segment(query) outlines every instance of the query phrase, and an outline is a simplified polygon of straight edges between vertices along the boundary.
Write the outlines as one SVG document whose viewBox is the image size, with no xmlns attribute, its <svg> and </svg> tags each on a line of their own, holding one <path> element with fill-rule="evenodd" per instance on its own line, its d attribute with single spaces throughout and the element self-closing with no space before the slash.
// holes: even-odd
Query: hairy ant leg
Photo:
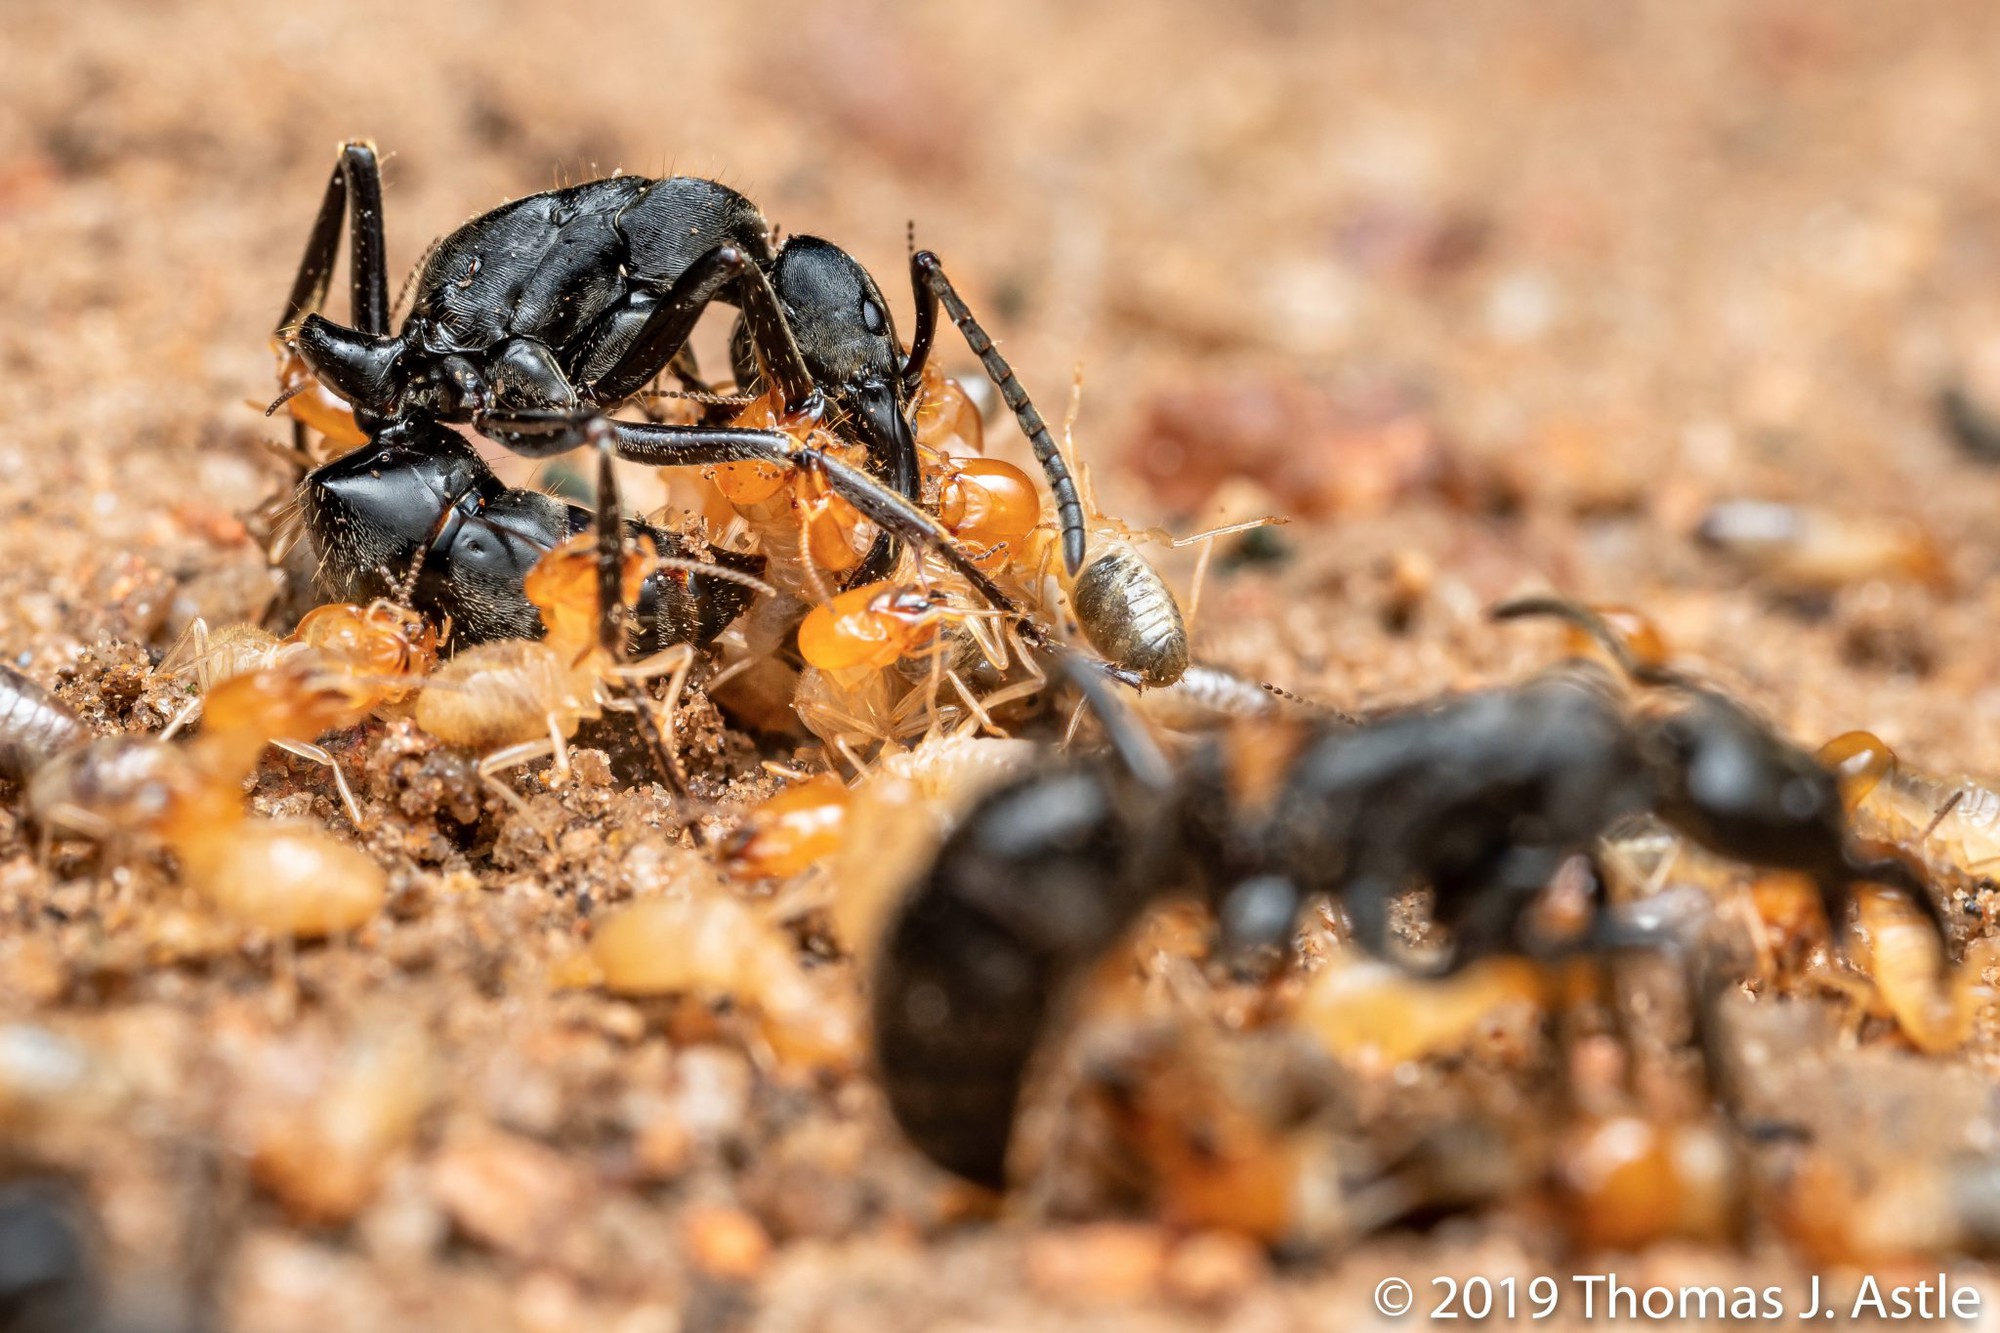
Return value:
<svg viewBox="0 0 2000 1333">
<path fill-rule="evenodd" d="M 786 414 L 814 411 L 821 398 L 766 274 L 753 257 L 734 245 L 722 245 L 702 256 L 657 299 L 657 303 L 620 357 L 588 383 L 585 390 L 599 403 L 614 403 L 634 395 L 664 367 L 673 367 L 684 351 L 696 323 L 712 302 L 726 295 L 737 295 L 761 371 L 783 398 Z"/>
<path fill-rule="evenodd" d="M 918 309 L 912 343 L 903 371 L 905 393 L 914 396 L 934 339 L 938 304 L 942 304 L 1018 422 L 1050 484 L 1060 517 L 1065 567 L 1074 576 L 1082 567 L 1086 546 L 1084 510 L 1075 483 L 1046 424 L 1014 372 L 948 279 L 936 254 L 922 250 L 911 256 L 911 274 Z"/>
<path fill-rule="evenodd" d="M 587 433 L 599 456 L 594 513 L 597 544 L 598 647 L 613 664 L 623 664 L 628 637 L 628 609 L 624 599 L 625 523 L 615 467 L 615 444 L 602 416 L 590 421 Z M 671 710 L 674 702 L 669 701 L 669 726 L 663 736 L 649 708 L 641 683 L 644 677 L 632 675 L 619 666 L 611 672 L 631 706 L 655 769 L 673 792 L 686 793 L 685 776 L 672 743 Z M 567 772 L 566 755 L 562 752 L 560 730 L 551 724 L 556 739 L 558 768 Z M 678 644 L 684 663 L 692 661 L 692 647 Z"/>
</svg>

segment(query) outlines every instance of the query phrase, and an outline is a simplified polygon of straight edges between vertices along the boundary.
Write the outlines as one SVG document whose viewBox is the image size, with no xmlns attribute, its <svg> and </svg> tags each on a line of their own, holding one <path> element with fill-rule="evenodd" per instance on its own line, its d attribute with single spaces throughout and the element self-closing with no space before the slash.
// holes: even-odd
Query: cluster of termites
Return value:
<svg viewBox="0 0 2000 1333">
<path fill-rule="evenodd" d="M 15 671 L 0 677 L 0 763 L 45 838 L 88 837 L 118 855 L 169 854 L 187 891 L 222 911 L 292 938 L 347 932 L 377 916 L 388 884 L 378 859 L 320 824 L 250 814 L 243 788 L 272 744 L 324 764 L 356 834 L 371 824 L 326 736 L 392 717 L 469 754 L 497 809 L 527 810 L 515 772 L 538 762 L 564 781 L 583 727 L 615 726 L 635 739 L 656 780 L 693 809 L 703 796 L 684 759 L 679 717 L 695 686 L 748 729 L 812 736 L 781 771 L 790 783 L 744 815 L 680 897 L 647 899 L 600 920 L 571 981 L 633 996 L 696 996 L 749 1014 L 754 1041 L 778 1062 L 838 1074 L 870 1047 L 892 1117 L 914 1147 L 945 1171 L 996 1191 L 1018 1183 L 1038 1072 L 1107 960 L 1142 932 L 1162 971 L 1228 979 L 1257 1016 L 1254 1042 L 1185 1023 L 1101 1051 L 1071 1094 L 1141 1168 L 1164 1216 L 1283 1242 L 1344 1237 L 1403 1215 L 1537 1183 L 1560 1197 L 1591 1245 L 1730 1234 L 1744 1214 L 1733 1051 L 1709 1011 L 1727 984 L 1790 985 L 1797 920 L 1856 928 L 1817 968 L 1926 1053 L 1955 1049 L 1984 1005 L 1985 941 L 1952 971 L 1936 893 L 2000 858 L 1993 789 L 1912 769 L 1863 732 L 1809 754 L 1722 692 L 1676 669 L 1643 616 L 1543 599 L 1502 606 L 1500 619 L 1553 615 L 1578 632 L 1573 661 L 1518 683 L 1357 717 L 1304 703 L 1192 660 L 1184 606 L 1143 547 L 1205 543 L 1251 523 L 1175 540 L 1101 514 L 1067 424 L 1058 440 L 930 253 L 912 254 L 916 325 L 906 347 L 874 279 L 837 246 L 806 236 L 777 245 L 752 202 L 710 180 L 615 177 L 525 198 L 473 219 L 430 248 L 392 330 L 375 154 L 344 147 L 277 330 L 281 396 L 299 472 L 273 550 L 315 608 L 285 629 L 195 627 L 161 665 L 188 699 L 164 735 L 96 737 L 57 699 Z M 1462 1047 L 1509 1006 L 1541 1016 L 1633 950 L 1669 956 L 1685 980 L 1707 1096 L 1728 1115 L 1650 1115 L 1629 1089 L 1578 1086 L 1569 1125 L 1531 1169 L 1478 1172 L 1494 1155 L 1475 1125 L 1416 1144 L 1368 1190 L 1341 1192 L 1352 1172 L 1270 1091 L 1287 1040 L 1348 1067 L 1379 1068 Z M 1838 577 L 1852 558 L 1936 574 L 1929 549 L 1894 532 L 1869 546 L 1771 507 L 1715 511 L 1702 537 L 1802 583 Z M 942 308 L 1031 445 L 1045 479 L 988 454 L 975 398 L 930 360 Z M 465 431 L 532 458 L 588 447 L 598 463 L 592 507 L 501 482 Z M 696 469 L 697 512 L 635 519 L 619 506 L 618 467 Z M 1700 912 L 1647 916 L 1612 890 L 1711 863 L 1727 867 Z M 792 924 L 804 920 L 870 978 L 866 1005 L 802 961 Z M 704 377 L 688 337 L 712 302 L 737 309 L 728 376 Z M 350 322 L 322 315 L 344 223 L 350 234 Z M 1778 1210 L 1809 1213 L 1825 1180 L 1804 1170 Z M 1412 927 L 1404 907 L 1421 889 L 1430 911 Z M 766 907 L 737 889 L 783 885 Z M 1087 714 L 1105 746 L 1074 743 Z M 1970 1206 L 1953 1244 L 1978 1240 Z"/>
</svg>

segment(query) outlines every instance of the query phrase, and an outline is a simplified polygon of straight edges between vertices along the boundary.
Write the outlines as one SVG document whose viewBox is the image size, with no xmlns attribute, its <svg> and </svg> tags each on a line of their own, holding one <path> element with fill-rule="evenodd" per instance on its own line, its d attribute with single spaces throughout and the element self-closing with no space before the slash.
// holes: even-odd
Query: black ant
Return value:
<svg viewBox="0 0 2000 1333">
<path fill-rule="evenodd" d="M 1278 763 L 1239 763 L 1241 746 L 1272 744 L 1268 733 L 1206 742 L 1175 769 L 1102 687 L 1074 671 L 1112 740 L 1112 756 L 1052 762 L 984 797 L 943 844 L 884 939 L 873 1000 L 875 1046 L 892 1114 L 920 1151 L 955 1174 L 998 1189 L 1024 1074 L 1063 995 L 1158 900 L 1186 892 L 1212 905 L 1229 943 L 1287 943 L 1301 904 L 1322 895 L 1341 904 L 1364 948 L 1389 955 L 1389 905 L 1408 890 L 1427 884 L 1451 949 L 1428 970 L 1442 974 L 1489 954 L 1555 955 L 1674 943 L 1602 912 L 1582 939 L 1550 943 L 1529 930 L 1529 908 L 1563 866 L 1628 817 L 1651 813 L 1694 842 L 1734 860 L 1811 876 L 1836 922 L 1856 880 L 1903 889 L 1942 933 L 1925 880 L 1903 859 L 1867 860 L 1850 845 L 1837 776 L 1728 698 L 1633 657 L 1595 613 L 1541 598 L 1498 607 L 1496 619 L 1558 614 L 1593 631 L 1636 683 L 1672 690 L 1676 706 L 1631 710 L 1603 674 L 1566 671 L 1346 724 L 1316 721 Z M 1244 790 L 1242 773 L 1270 773 L 1267 792 Z"/>
<path fill-rule="evenodd" d="M 334 579 L 396 583 L 387 555 L 453 557 L 464 516 L 481 517 L 493 502 L 442 427 L 466 423 L 518 453 L 545 458 L 591 441 L 608 458 L 666 467 L 760 461 L 812 468 L 882 531 L 856 581 L 881 577 L 900 539 L 936 550 L 998 608 L 1013 604 L 955 548 L 942 528 L 915 505 L 918 461 L 908 416 L 943 302 L 1034 442 L 1065 518 L 1065 553 L 1073 568 L 1083 557 L 1082 511 L 1059 453 L 1026 395 L 928 252 L 911 258 L 919 299 L 915 344 L 902 353 L 881 294 L 864 269 L 830 243 L 799 236 L 774 249 L 762 214 L 741 194 L 700 178 L 613 177 L 527 197 L 475 218 L 434 244 L 412 280 L 410 309 L 399 332 L 390 332 L 379 167 L 372 146 L 348 143 L 332 174 L 276 335 L 294 356 L 284 372 L 288 397 L 322 385 L 351 406 L 364 447 L 305 478 L 305 520 Z M 733 346 L 740 379 L 770 384 L 783 404 L 783 420 L 810 421 L 831 410 L 863 439 L 869 472 L 801 447 L 786 431 L 614 420 L 605 416 L 667 369 L 698 385 L 687 339 L 708 303 L 720 299 L 742 311 Z M 466 585 L 457 600 L 506 613 L 460 624 L 464 635 L 503 633 L 531 612 L 517 596 L 521 540 L 539 546 L 552 521 L 506 503 L 466 554 L 490 566 L 461 578 L 447 562 L 442 578 Z M 617 636 L 618 526 L 602 514 L 616 499 L 600 490 L 600 579 L 607 645 Z M 350 230 L 351 326 L 338 325 L 317 312 L 327 295 L 344 214 Z M 326 493 L 336 480 L 368 502 Z"/>
<path fill-rule="evenodd" d="M 591 527 L 592 512 L 542 492 L 506 487 L 471 446 L 452 429 L 420 417 L 384 425 L 371 445 L 343 455 L 309 473 L 297 492 L 300 521 L 311 539 L 314 591 L 326 599 L 366 602 L 384 596 L 450 624 L 453 645 L 542 636 L 541 616 L 523 593 L 524 577 L 549 550 Z M 752 584 L 730 576 L 758 574 L 762 558 L 728 551 L 699 552 L 688 541 L 643 522 L 625 519 L 622 532 L 665 554 L 715 565 L 715 573 L 668 567 L 648 576 L 634 610 L 636 625 L 618 641 L 642 656 L 676 643 L 705 644 L 726 628 L 752 597 Z"/>
</svg>

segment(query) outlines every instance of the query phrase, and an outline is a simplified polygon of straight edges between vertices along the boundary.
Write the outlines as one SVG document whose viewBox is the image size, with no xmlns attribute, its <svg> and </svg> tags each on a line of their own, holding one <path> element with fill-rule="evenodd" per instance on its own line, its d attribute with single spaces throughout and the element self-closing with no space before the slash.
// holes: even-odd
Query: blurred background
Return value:
<svg viewBox="0 0 2000 1333">
<path fill-rule="evenodd" d="M 195 614 L 239 618 L 265 594 L 264 561 L 240 520 L 277 489 L 269 341 L 339 141 L 365 136 L 383 149 L 392 282 L 445 230 L 507 198 L 611 172 L 708 174 L 748 193 L 782 231 L 832 237 L 876 272 L 908 334 L 905 227 L 938 253 L 1053 421 L 1083 373 L 1077 440 L 1111 512 L 1188 531 L 1221 514 L 1279 512 L 1297 520 L 1210 588 L 1195 634 L 1200 655 L 1342 704 L 1379 703 L 1540 664 L 1547 643 L 1497 633 L 1478 614 L 1491 599 L 1538 585 L 1644 605 L 1680 647 L 1808 742 L 1863 724 L 1935 767 L 2000 770 L 1994 649 L 2000 477 L 1945 426 L 1938 395 L 1957 385 L 1974 411 L 2000 407 L 2000 10 L 1973 0 L 1900 7 L 1863 0 L 1458 0 L 1009 3 L 356 3 L 343 6 L 6 0 L 0 27 L 0 653 L 46 676 L 107 636 L 160 648 Z M 108 1226 L 143 1240 L 168 1203 L 121 1195 Z M 286 1249 L 262 1276 L 280 1295 L 319 1292 Z M 973 368 L 961 344 L 945 343 L 947 369 Z"/>
</svg>

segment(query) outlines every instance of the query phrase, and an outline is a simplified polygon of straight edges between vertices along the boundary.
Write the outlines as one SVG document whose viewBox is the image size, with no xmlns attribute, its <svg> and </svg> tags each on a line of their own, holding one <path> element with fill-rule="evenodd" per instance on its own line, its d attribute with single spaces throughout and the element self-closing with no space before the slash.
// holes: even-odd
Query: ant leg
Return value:
<svg viewBox="0 0 2000 1333">
<path fill-rule="evenodd" d="M 1067 571 L 1073 575 L 1082 567 L 1085 550 L 1085 518 L 1076 485 L 1046 424 L 1013 371 L 952 286 L 935 254 L 924 250 L 912 256 L 911 267 L 917 302 L 916 340 L 904 370 L 906 393 L 913 393 L 931 342 L 930 329 L 935 327 L 937 303 L 941 302 L 1019 423 L 1043 469 L 1055 498 L 1063 534 L 1063 550 Z"/>
<path fill-rule="evenodd" d="M 343 212 L 350 217 L 350 320 L 353 330 L 370 335 L 388 334 L 389 310 L 379 162 L 372 144 L 353 140 L 343 145 L 313 226 L 294 284 L 275 331 L 281 336 L 324 304 L 335 263 Z"/>
<path fill-rule="evenodd" d="M 276 747 L 290 753 L 324 765 L 329 769 L 348 817 L 358 831 L 364 828 L 361 810 L 341 766 L 331 753 L 318 745 L 284 739 L 274 739 L 271 743 Z"/>
<path fill-rule="evenodd" d="M 587 431 L 598 453 L 595 511 L 599 613 L 598 645 L 615 663 L 624 659 L 627 635 L 623 587 L 623 572 L 625 539 L 623 512 L 615 472 L 615 441 L 603 418 L 599 417 L 591 420 Z"/>
<path fill-rule="evenodd" d="M 1045 631 L 1028 618 L 1028 613 L 974 564 L 939 521 L 906 497 L 900 496 L 864 471 L 829 456 L 805 449 L 784 432 L 714 428 L 611 420 L 606 423 L 615 437 L 618 457 L 650 466 L 706 466 L 719 463 L 757 461 L 818 469 L 831 488 L 877 526 L 936 555 L 964 578 L 987 604 L 1020 620 L 1024 637 L 1038 648 L 1054 646 Z"/>
<path fill-rule="evenodd" d="M 749 255 L 734 245 L 721 245 L 701 256 L 661 296 L 622 352 L 588 387 L 588 393 L 597 403 L 616 403 L 639 391 L 680 355 L 695 325 L 711 302 L 733 294 L 740 304 L 763 375 L 781 393 L 787 413 L 810 411 L 817 403 L 818 393 L 766 274 Z"/>
<path fill-rule="evenodd" d="M 1901 891 L 1926 915 L 1941 938 L 1949 938 L 1943 917 L 1926 876 L 1902 855 L 1886 848 L 1870 847 L 1881 854 L 1869 858 L 1852 849 L 1845 851 L 1845 878 L 1830 877 L 1821 881 L 1821 895 L 1828 924 L 1837 934 L 1845 918 L 1846 908 L 1852 897 L 1852 883 L 1856 881 L 1876 884 Z"/>
<path fill-rule="evenodd" d="M 1124 768 L 1142 785 L 1156 792 L 1169 791 L 1173 783 L 1172 767 L 1141 720 L 1105 686 L 1093 664 L 1072 651 L 1057 649 L 1058 660 L 1065 673 L 1098 717 L 1107 737 Z"/>
</svg>

